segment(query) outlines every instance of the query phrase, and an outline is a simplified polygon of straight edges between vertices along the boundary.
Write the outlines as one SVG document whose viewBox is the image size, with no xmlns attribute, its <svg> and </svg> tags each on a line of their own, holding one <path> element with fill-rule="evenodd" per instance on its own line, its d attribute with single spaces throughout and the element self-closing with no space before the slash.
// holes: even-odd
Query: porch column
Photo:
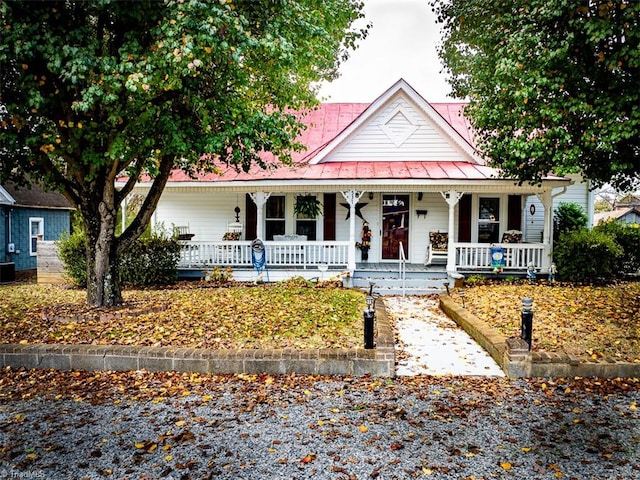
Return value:
<svg viewBox="0 0 640 480">
<path fill-rule="evenodd" d="M 542 265 L 539 267 L 544 271 L 548 270 L 553 248 L 553 196 L 551 190 L 545 190 L 540 194 L 536 194 L 543 206 L 544 212 L 543 233 L 543 237 L 542 241 L 545 247 L 545 254 L 542 259 Z"/>
<path fill-rule="evenodd" d="M 454 190 L 448 190 L 450 191 L 440 192 L 443 197 L 449 206 L 448 227 L 447 265 L 446 268 L 448 272 L 454 272 L 457 270 L 455 258 L 455 250 L 454 246 L 455 232 L 455 207 L 465 192 L 458 192 Z"/>
<path fill-rule="evenodd" d="M 264 240 L 264 206 L 271 194 L 261 191 L 257 191 L 259 192 L 249 193 L 251 198 L 256 205 L 257 209 L 256 218 L 256 235 L 258 239 Z"/>
<path fill-rule="evenodd" d="M 362 196 L 364 192 L 360 191 L 350 190 L 351 191 L 341 192 L 341 193 L 347 203 L 349 204 L 350 210 L 349 242 L 348 251 L 348 262 L 347 267 L 350 271 L 354 271 L 356 268 L 356 249 L 355 245 L 356 241 L 355 232 L 356 205 Z"/>
</svg>

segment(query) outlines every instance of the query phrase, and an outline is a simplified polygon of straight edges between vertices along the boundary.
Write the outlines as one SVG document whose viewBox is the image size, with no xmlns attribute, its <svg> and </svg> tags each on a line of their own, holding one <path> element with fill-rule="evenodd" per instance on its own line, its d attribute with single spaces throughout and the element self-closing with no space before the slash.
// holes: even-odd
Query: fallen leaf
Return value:
<svg viewBox="0 0 640 480">
<path fill-rule="evenodd" d="M 315 453 L 311 453 L 307 455 L 300 460 L 301 463 L 309 463 L 315 460 L 316 459 L 316 455 Z"/>
</svg>

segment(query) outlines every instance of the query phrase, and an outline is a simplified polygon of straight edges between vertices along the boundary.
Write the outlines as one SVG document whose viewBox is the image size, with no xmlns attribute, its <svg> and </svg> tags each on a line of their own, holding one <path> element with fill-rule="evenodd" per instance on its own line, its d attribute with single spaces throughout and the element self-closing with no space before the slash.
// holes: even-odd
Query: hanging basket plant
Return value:
<svg viewBox="0 0 640 480">
<path fill-rule="evenodd" d="M 302 217 L 312 219 L 316 217 L 321 214 L 322 210 L 320 201 L 316 197 L 312 195 L 297 195 L 296 198 L 296 202 L 294 206 L 294 212 L 298 217 Z"/>
</svg>

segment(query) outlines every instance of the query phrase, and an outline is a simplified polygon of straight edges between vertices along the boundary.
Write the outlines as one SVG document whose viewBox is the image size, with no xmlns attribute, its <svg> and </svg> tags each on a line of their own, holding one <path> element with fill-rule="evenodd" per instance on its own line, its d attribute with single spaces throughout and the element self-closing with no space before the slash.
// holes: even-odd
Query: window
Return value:
<svg viewBox="0 0 640 480">
<path fill-rule="evenodd" d="M 308 240 L 312 241 L 316 240 L 316 225 L 317 225 L 315 217 L 311 218 L 309 214 L 298 213 L 296 216 L 296 235 L 305 235 Z M 316 196 L 312 196 L 313 199 L 316 200 Z"/>
<path fill-rule="evenodd" d="M 479 200 L 478 236 L 478 243 L 495 243 L 499 242 L 500 222 L 500 198 L 493 198 L 481 197 Z"/>
<path fill-rule="evenodd" d="M 30 217 L 29 220 L 30 244 L 30 255 L 33 256 L 37 255 L 37 242 L 39 237 L 44 238 L 44 219 L 42 218 Z"/>
<path fill-rule="evenodd" d="M 273 240 L 274 235 L 285 235 L 285 196 L 270 196 L 267 201 L 265 211 L 265 240 Z"/>
</svg>

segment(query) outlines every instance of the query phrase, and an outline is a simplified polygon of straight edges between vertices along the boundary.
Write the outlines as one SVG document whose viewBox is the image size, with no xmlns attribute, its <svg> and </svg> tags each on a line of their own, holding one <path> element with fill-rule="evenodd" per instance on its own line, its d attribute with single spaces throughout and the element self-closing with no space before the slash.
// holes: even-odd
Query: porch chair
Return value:
<svg viewBox="0 0 640 480">
<path fill-rule="evenodd" d="M 175 229 L 175 233 L 179 241 L 180 240 L 191 240 L 194 236 L 196 234 L 192 234 L 191 235 L 189 226 L 185 226 L 176 226 Z"/>
<path fill-rule="evenodd" d="M 439 260 L 439 264 L 443 260 L 446 262 L 448 251 L 448 233 L 436 231 L 434 232 L 429 232 L 429 244 L 427 250 L 427 259 L 426 264 L 431 265 L 435 260 Z"/>
<path fill-rule="evenodd" d="M 505 244 L 518 243 L 522 243 L 523 232 L 519 230 L 508 230 L 503 233 L 503 235 L 501 243 Z M 513 252 L 511 248 L 506 248 L 504 255 L 505 266 L 510 267 L 514 267 L 517 263 L 513 261 L 517 259 L 513 257 L 516 252 Z"/>
<path fill-rule="evenodd" d="M 522 242 L 523 232 L 519 230 L 508 230 L 504 232 L 501 243 L 520 243 Z"/>
</svg>

